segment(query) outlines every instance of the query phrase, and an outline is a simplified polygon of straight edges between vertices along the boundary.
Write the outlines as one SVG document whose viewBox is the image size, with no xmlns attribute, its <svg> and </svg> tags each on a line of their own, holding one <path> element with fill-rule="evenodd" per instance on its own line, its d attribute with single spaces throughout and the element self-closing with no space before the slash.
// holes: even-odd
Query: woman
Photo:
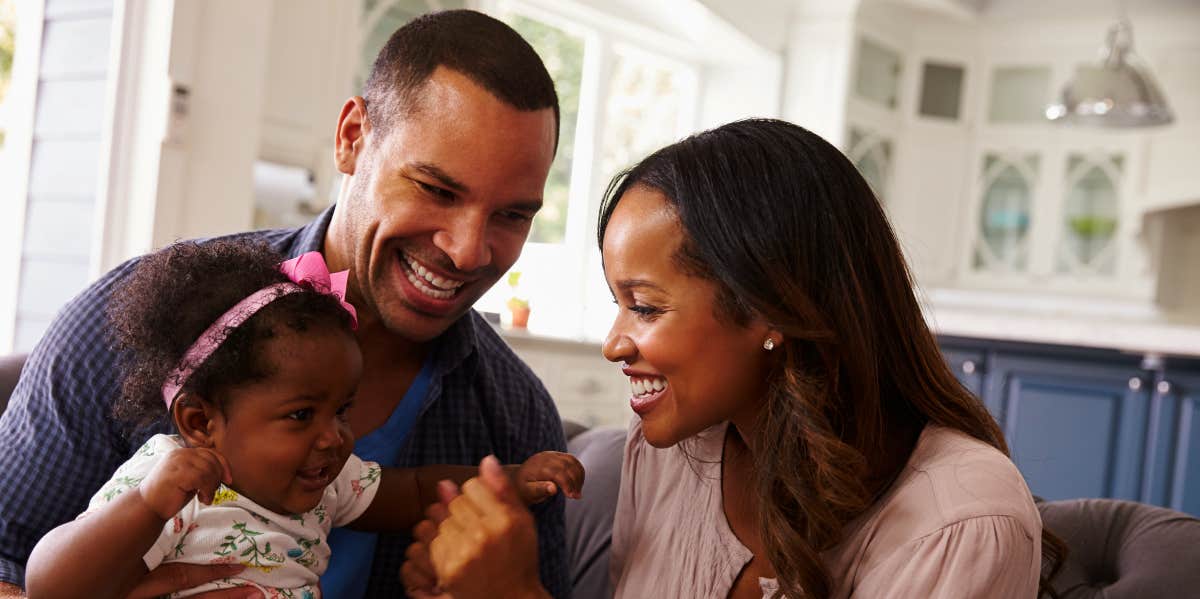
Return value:
<svg viewBox="0 0 1200 599">
<path fill-rule="evenodd" d="M 606 278 L 621 311 L 604 345 L 605 358 L 621 364 L 632 382 L 634 418 L 629 432 L 613 536 L 612 561 L 618 597 L 1036 597 L 1044 552 L 1053 563 L 1061 545 L 1043 532 L 1037 509 L 992 416 L 952 377 L 925 322 L 897 242 L 879 203 L 849 161 L 834 147 L 801 127 L 774 120 L 739 121 L 689 138 L 652 154 L 614 183 L 602 207 L 599 232 Z M 537 596 L 536 581 L 497 579 L 522 550 L 498 531 L 521 527 L 502 499 L 512 494 L 486 478 L 453 504 L 436 540 L 430 523 L 418 531 L 431 546 L 437 576 L 459 598 L 460 583 L 486 570 L 490 586 Z M 408 581 L 416 587 L 431 576 L 415 560 Z"/>
</svg>

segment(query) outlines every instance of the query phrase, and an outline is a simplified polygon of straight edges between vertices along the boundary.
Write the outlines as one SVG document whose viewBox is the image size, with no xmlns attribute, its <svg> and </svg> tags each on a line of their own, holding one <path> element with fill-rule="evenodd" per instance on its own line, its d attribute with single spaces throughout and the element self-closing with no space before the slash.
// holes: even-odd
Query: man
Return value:
<svg viewBox="0 0 1200 599">
<path fill-rule="evenodd" d="M 362 96 L 346 101 L 337 123 L 334 160 L 344 176 L 336 206 L 301 229 L 241 234 L 266 241 L 290 257 L 315 249 L 323 252 L 332 270 L 350 269 L 349 299 L 358 310 L 364 373 L 349 420 L 362 457 L 401 467 L 437 463 L 475 464 L 488 453 L 514 464 L 541 450 L 566 451 L 560 421 L 545 388 L 470 306 L 516 261 L 542 199 L 543 188 L 556 148 L 559 109 L 552 81 L 533 49 L 505 24 L 473 11 L 451 11 L 423 16 L 399 29 L 379 54 Z M 24 562 L 36 541 L 49 529 L 78 515 L 99 486 L 150 434 L 169 430 L 166 421 L 149 430 L 123 431 L 108 415 L 118 389 L 117 357 L 109 350 L 104 314 L 112 288 L 130 272 L 134 260 L 108 273 L 65 307 L 31 356 L 0 426 L 0 471 L 7 492 L 0 494 L 0 596 L 19 596 Z M 336 531 L 329 541 L 334 555 L 322 585 L 327 597 L 396 596 L 407 537 Z M 562 499 L 536 507 L 542 582 L 557 596 L 567 596 Z M 230 574 L 227 570 L 194 568 L 151 572 L 135 594 L 153 596 Z"/>
</svg>

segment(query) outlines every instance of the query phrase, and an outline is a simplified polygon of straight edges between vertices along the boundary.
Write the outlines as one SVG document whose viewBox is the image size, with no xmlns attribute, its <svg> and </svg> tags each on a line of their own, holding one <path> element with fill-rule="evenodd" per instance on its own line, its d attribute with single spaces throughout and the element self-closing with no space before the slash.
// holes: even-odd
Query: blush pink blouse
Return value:
<svg viewBox="0 0 1200 599">
<path fill-rule="evenodd" d="M 1024 480 L 1012 462 L 998 450 L 955 430 L 931 425 L 924 429 L 906 466 L 890 490 L 871 509 L 847 526 L 842 543 L 823 556 L 832 580 L 833 598 L 977 598 L 1011 599 L 1036 597 L 1041 564 L 1041 518 Z M 627 439 L 612 542 L 612 573 L 618 598 L 725 598 L 752 554 L 733 534 L 724 515 L 720 481 L 720 464 L 727 423 L 716 426 L 674 448 L 656 449 L 644 441 L 639 418 L 633 418 Z M 765 599 L 777 589 L 774 580 L 759 579 Z"/>
</svg>

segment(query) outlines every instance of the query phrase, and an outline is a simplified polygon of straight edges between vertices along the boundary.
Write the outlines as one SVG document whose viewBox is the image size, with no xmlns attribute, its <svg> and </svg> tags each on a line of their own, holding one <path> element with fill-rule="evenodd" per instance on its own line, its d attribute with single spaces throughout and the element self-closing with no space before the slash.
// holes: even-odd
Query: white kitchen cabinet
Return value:
<svg viewBox="0 0 1200 599">
<path fill-rule="evenodd" d="M 1195 107 L 1200 85 L 1200 56 L 1200 9 L 1152 19 L 1134 15 L 1140 56 L 1158 76 L 1179 118 L 1174 125 L 1149 129 L 1101 129 L 1050 123 L 1044 113 L 1079 64 L 1095 62 L 1111 18 L 1104 14 L 988 18 L 986 10 L 975 18 L 939 15 L 890 3 L 863 1 L 851 27 L 852 69 L 843 102 L 844 128 L 839 145 L 884 202 L 921 287 L 985 292 L 1046 294 L 1155 307 L 1164 259 L 1143 223 L 1149 210 L 1200 198 L 1200 172 L 1192 166 L 1200 124 Z"/>
</svg>

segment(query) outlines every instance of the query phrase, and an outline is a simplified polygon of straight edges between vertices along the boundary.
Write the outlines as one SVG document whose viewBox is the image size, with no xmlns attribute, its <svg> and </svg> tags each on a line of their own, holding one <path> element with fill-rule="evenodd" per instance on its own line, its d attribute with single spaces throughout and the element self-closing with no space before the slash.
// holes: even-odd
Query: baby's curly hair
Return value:
<svg viewBox="0 0 1200 599">
<path fill-rule="evenodd" d="M 187 350 L 212 323 L 245 297 L 269 285 L 290 280 L 277 267 L 285 258 L 262 242 L 220 238 L 209 242 L 178 242 L 141 259 L 130 276 L 115 289 L 107 309 L 122 376 L 121 396 L 112 409 L 118 421 L 137 427 L 152 424 L 168 413 L 162 397 L 162 384 Z M 263 358 L 262 344 L 277 335 L 276 327 L 285 326 L 300 333 L 314 327 L 329 327 L 351 333 L 351 317 L 335 297 L 307 289 L 276 299 L 236 328 L 186 382 L 183 388 L 223 408 L 227 389 L 269 377 L 275 367 Z"/>
</svg>

